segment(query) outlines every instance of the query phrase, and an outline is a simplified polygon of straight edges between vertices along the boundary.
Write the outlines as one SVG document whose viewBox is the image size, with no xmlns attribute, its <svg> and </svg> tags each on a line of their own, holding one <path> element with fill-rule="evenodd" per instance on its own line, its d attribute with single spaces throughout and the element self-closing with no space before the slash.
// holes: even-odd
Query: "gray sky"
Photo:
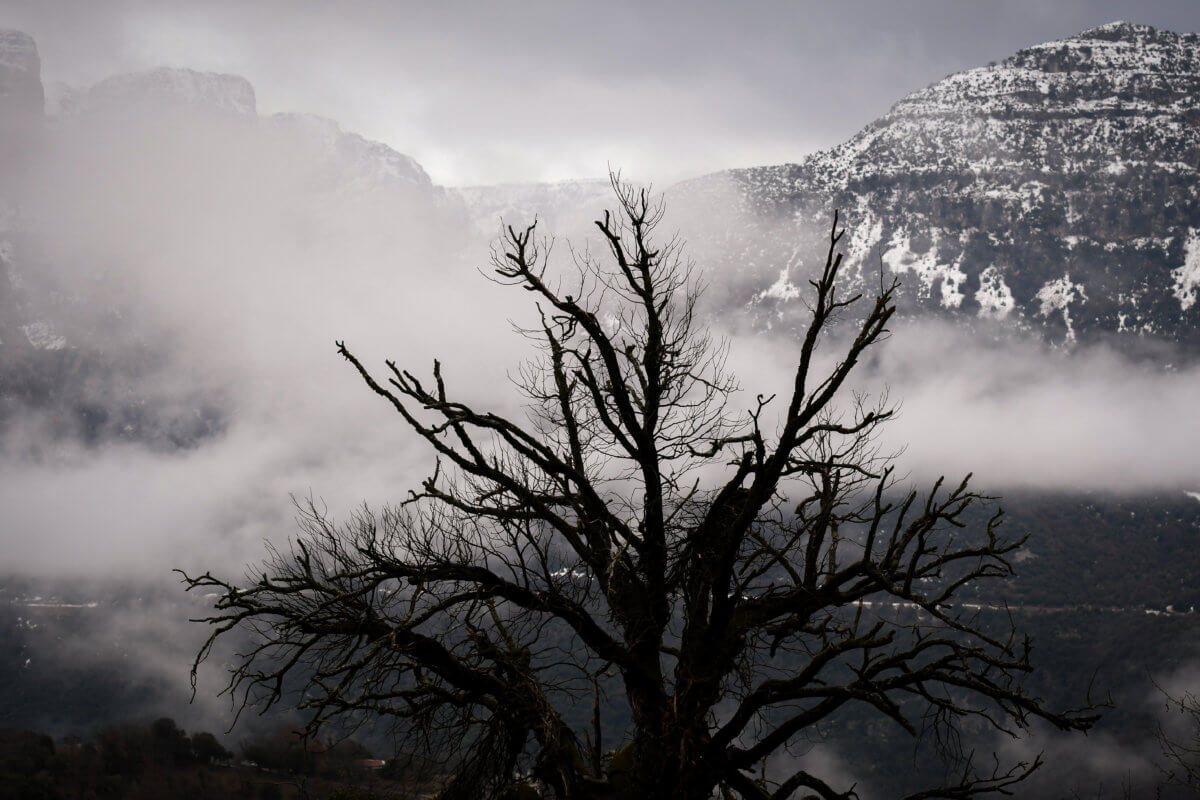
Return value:
<svg viewBox="0 0 1200 800">
<path fill-rule="evenodd" d="M 417 158 L 437 182 L 452 185 L 601 176 L 610 162 L 631 177 L 663 183 L 723 168 L 797 160 L 809 151 L 841 142 L 903 95 L 959 70 L 1003 58 L 1015 50 L 1121 18 L 1175 30 L 1200 31 L 1200 4 L 1193 0 L 919 0 L 688 2 L 341 2 L 218 0 L 0 0 L 0 26 L 22 29 L 38 39 L 45 80 L 82 85 L 115 73 L 166 65 L 239 73 L 255 84 L 261 112 L 292 110 L 319 113 Z"/>
</svg>

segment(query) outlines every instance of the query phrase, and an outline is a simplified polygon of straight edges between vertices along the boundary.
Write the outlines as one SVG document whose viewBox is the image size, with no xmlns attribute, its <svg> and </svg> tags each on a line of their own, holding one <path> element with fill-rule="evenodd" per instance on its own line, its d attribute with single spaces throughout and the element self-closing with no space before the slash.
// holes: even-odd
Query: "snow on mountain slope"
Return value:
<svg viewBox="0 0 1200 800">
<path fill-rule="evenodd" d="M 425 170 L 411 157 L 397 152 L 386 145 L 343 130 L 336 121 L 315 115 L 302 113 L 276 113 L 262 120 L 265 130 L 282 145 L 300 148 L 321 167 L 330 182 L 345 190 L 352 191 L 387 185 L 399 185 L 429 193 L 433 191 L 433 185 Z"/>
<path fill-rule="evenodd" d="M 881 263 L 901 277 L 910 303 L 905 310 L 990 319 L 1043 328 L 1052 341 L 1135 335 L 1199 342 L 1194 294 L 1197 283 L 1195 232 L 1200 226 L 1200 36 L 1114 22 L 1066 39 L 1025 48 L 1001 63 L 957 73 L 909 96 L 846 142 L 795 164 L 729 171 L 674 187 L 672 202 L 694 210 L 714 203 L 739 216 L 732 233 L 701 227 L 687 232 L 694 241 L 718 253 L 719 268 L 738 285 L 728 301 L 749 306 L 761 326 L 799 323 L 798 309 L 786 289 L 813 268 L 835 207 L 842 210 L 850 272 L 860 278 L 874 276 Z M 805 241 L 812 252 L 796 250 Z"/>
</svg>

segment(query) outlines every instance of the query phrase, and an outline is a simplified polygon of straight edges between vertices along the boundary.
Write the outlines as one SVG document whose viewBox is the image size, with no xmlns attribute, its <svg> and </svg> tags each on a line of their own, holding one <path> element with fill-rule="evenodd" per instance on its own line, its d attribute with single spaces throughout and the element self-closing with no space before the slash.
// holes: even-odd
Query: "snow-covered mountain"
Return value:
<svg viewBox="0 0 1200 800">
<path fill-rule="evenodd" d="M 804 305 L 792 302 L 817 258 L 834 209 L 841 209 L 849 268 L 861 280 L 875 280 L 880 263 L 899 274 L 913 303 L 906 308 L 976 319 L 1000 319 L 1025 327 L 1044 328 L 1050 340 L 1067 344 L 1086 338 L 1156 337 L 1200 343 L 1200 180 L 1200 37 L 1120 22 L 1019 51 L 1005 61 L 952 75 L 899 101 L 889 112 L 844 143 L 793 164 L 729 171 L 676 186 L 668 195 L 693 218 L 721 220 L 687 232 L 717 258 L 731 305 L 749 304 L 760 326 L 800 323 Z"/>
</svg>

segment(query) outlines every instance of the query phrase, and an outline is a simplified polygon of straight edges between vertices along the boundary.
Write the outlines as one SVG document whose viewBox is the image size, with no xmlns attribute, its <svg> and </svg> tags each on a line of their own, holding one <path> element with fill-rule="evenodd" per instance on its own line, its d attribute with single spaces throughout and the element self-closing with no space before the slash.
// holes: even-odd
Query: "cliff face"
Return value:
<svg viewBox="0 0 1200 800">
<path fill-rule="evenodd" d="M 253 87 L 246 79 L 239 76 L 182 69 L 161 67 L 153 70 L 114 76 L 101 81 L 83 92 L 77 100 L 85 110 L 93 112 L 143 109 L 159 111 L 172 108 L 213 111 L 248 117 L 256 116 L 256 99 Z"/>
<path fill-rule="evenodd" d="M 34 40 L 26 34 L 18 31 L 0 29 L 0 114 L 17 112 L 41 116 L 44 104 L 44 95 L 40 75 L 40 60 Z"/>
<path fill-rule="evenodd" d="M 719 201 L 740 218 L 733 233 L 719 242 L 702 230 L 692 232 L 718 251 L 722 269 L 732 276 L 731 304 L 749 303 L 759 325 L 789 324 L 796 289 L 817 254 L 796 250 L 828 226 L 834 207 L 842 210 L 850 269 L 861 279 L 874 277 L 881 263 L 899 274 L 907 289 L 905 311 L 1006 320 L 1019 326 L 1044 328 L 1051 341 L 1070 343 L 1082 338 L 1144 336 L 1198 343 L 1200 267 L 1200 37 L 1115 22 L 1069 38 L 1021 50 L 1003 62 L 959 73 L 906 97 L 848 141 L 796 164 L 731 171 L 684 184 L 673 190 L 680 204 L 696 208 Z"/>
</svg>

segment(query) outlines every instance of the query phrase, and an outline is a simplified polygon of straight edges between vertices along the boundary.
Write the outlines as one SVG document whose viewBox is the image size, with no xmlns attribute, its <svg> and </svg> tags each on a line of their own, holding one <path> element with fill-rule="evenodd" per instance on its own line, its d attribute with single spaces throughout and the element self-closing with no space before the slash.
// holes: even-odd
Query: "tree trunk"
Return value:
<svg viewBox="0 0 1200 800">
<path fill-rule="evenodd" d="M 658 723 L 652 726 L 638 726 L 638 733 L 630 747 L 630 763 L 627 773 L 613 776 L 613 783 L 621 800 L 644 800 L 651 798 L 666 800 L 709 800 L 715 782 L 704 760 L 703 749 L 707 732 L 705 728 L 694 725 L 685 725 L 670 711 L 661 716 Z"/>
</svg>

